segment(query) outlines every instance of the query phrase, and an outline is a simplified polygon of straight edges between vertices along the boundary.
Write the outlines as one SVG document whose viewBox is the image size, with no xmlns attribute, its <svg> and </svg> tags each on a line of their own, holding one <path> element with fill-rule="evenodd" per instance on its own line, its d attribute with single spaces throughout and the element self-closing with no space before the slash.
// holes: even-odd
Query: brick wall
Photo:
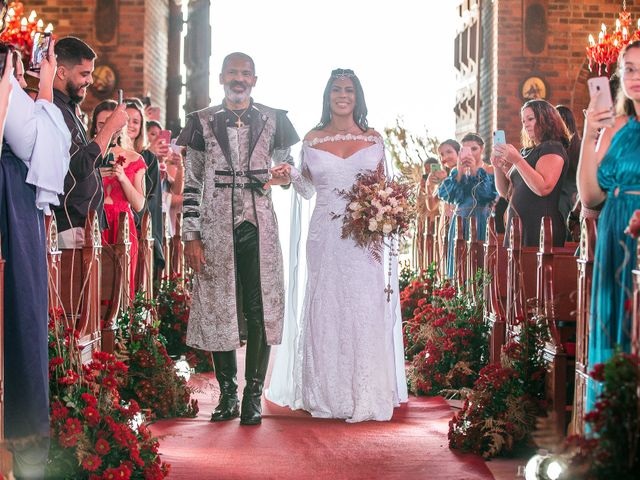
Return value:
<svg viewBox="0 0 640 480">
<path fill-rule="evenodd" d="M 597 36 L 602 22 L 611 30 L 622 7 L 622 1 L 611 0 L 481 0 L 483 38 L 480 70 L 480 101 L 477 122 L 479 132 L 490 140 L 490 132 L 496 128 L 505 129 L 508 142 L 519 145 L 520 134 L 519 111 L 523 101 L 520 95 L 521 83 L 533 74 L 544 79 L 548 89 L 547 100 L 554 104 L 564 104 L 573 109 L 581 130 L 582 118 L 581 111 L 588 104 L 589 98 L 586 86 L 586 79 L 597 74 L 589 72 L 585 52 L 589 33 Z M 532 3 L 541 5 L 546 13 L 546 39 L 541 52 L 532 52 L 527 48 L 524 12 Z M 640 1 L 627 1 L 627 8 L 631 13 L 633 26 L 640 16 Z M 535 38 L 544 36 L 539 34 Z"/>
<path fill-rule="evenodd" d="M 98 45 L 96 38 L 96 28 L 102 25 L 102 19 L 96 20 L 96 0 L 24 0 L 25 11 L 35 10 L 44 21 L 53 23 L 55 35 L 60 38 L 69 35 L 74 35 L 91 45 L 98 55 L 96 65 L 106 63 L 112 66 L 117 75 L 116 89 L 122 88 L 126 96 L 142 96 L 149 91 L 153 102 L 164 110 L 166 93 L 167 45 L 169 0 L 123 0 L 114 2 L 118 5 L 117 31 L 114 43 L 107 45 Z M 86 99 L 82 106 L 85 111 L 90 111 L 100 100 L 90 88 Z"/>
</svg>

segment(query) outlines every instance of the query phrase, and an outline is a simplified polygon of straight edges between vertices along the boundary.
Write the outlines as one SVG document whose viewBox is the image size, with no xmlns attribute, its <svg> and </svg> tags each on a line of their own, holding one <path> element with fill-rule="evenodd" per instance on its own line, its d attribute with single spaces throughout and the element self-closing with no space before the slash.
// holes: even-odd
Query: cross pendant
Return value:
<svg viewBox="0 0 640 480">
<path fill-rule="evenodd" d="M 387 302 L 390 302 L 390 297 L 393 292 L 393 289 L 392 289 L 390 284 L 388 284 L 385 289 L 384 291 L 387 295 Z"/>
<path fill-rule="evenodd" d="M 240 118 L 239 116 L 237 120 L 235 123 L 235 125 L 238 127 L 236 128 L 240 128 L 244 126 L 244 124 Z"/>
</svg>

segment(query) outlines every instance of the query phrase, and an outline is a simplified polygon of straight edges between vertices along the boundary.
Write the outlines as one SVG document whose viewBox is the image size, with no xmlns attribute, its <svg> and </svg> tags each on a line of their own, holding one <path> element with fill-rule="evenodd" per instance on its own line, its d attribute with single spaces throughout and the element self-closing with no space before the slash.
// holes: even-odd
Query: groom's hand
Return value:
<svg viewBox="0 0 640 480">
<path fill-rule="evenodd" d="M 287 185 L 291 182 L 290 175 L 290 165 L 284 163 L 275 167 L 270 170 L 271 177 L 269 181 L 263 187 L 265 190 L 275 185 Z"/>
<path fill-rule="evenodd" d="M 185 258 L 187 265 L 191 268 L 196 272 L 200 272 L 202 265 L 206 264 L 203 245 L 201 240 L 191 240 L 185 242 L 185 247 L 184 252 Z"/>
</svg>

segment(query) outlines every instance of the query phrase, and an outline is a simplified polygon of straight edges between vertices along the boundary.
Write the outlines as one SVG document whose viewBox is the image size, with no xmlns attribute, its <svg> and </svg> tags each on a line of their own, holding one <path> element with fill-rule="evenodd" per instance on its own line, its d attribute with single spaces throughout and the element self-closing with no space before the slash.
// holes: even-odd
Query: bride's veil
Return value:
<svg viewBox="0 0 640 480">
<path fill-rule="evenodd" d="M 306 256 L 304 247 L 307 235 L 312 201 L 304 201 L 292 188 L 289 231 L 288 270 L 285 280 L 286 285 L 285 314 L 282 343 L 277 348 L 277 353 L 273 367 L 270 384 L 265 396 L 271 401 L 282 406 L 289 406 L 295 409 L 302 407 L 299 387 L 300 383 L 295 380 L 295 376 L 300 375 L 300 369 L 296 369 L 297 361 L 302 359 L 295 359 L 299 352 L 300 325 L 302 317 L 302 307 L 306 281 Z"/>
</svg>

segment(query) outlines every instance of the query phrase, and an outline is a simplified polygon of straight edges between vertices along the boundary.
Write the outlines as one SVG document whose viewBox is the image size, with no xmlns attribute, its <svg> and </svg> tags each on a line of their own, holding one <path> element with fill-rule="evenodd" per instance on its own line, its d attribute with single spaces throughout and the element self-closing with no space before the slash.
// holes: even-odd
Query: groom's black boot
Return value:
<svg viewBox="0 0 640 480">
<path fill-rule="evenodd" d="M 215 422 L 230 420 L 239 417 L 239 403 L 237 393 L 238 386 L 236 378 L 237 372 L 237 363 L 235 350 L 224 352 L 212 352 L 213 357 L 215 372 L 220 388 L 220 394 L 219 403 L 212 414 L 210 421 Z"/>
<path fill-rule="evenodd" d="M 257 425 L 261 423 L 262 417 L 261 400 L 265 377 L 267 372 L 270 350 L 270 346 L 267 345 L 263 327 L 261 324 L 256 327 L 257 332 L 249 332 L 255 334 L 249 341 L 247 345 L 246 358 L 246 374 L 245 372 L 246 385 L 243 392 L 241 416 L 240 425 Z"/>
</svg>

